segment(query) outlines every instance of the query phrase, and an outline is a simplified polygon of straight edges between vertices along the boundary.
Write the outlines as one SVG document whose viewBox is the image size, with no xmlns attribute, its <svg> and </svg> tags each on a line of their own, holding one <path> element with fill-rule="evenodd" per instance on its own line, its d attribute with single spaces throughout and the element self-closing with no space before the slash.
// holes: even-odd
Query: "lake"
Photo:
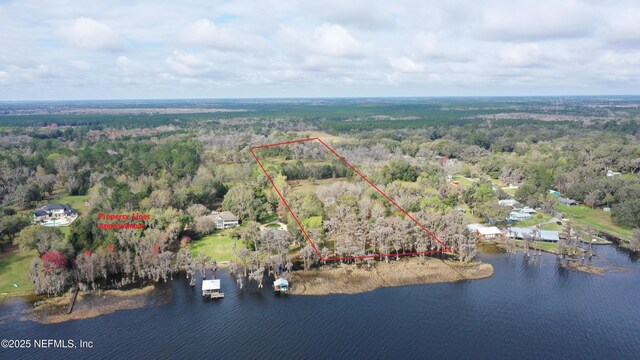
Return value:
<svg viewBox="0 0 640 360">
<path fill-rule="evenodd" d="M 601 277 L 559 267 L 555 255 L 545 254 L 533 261 L 520 254 L 481 252 L 478 258 L 492 264 L 495 270 L 493 277 L 482 280 L 382 289 L 355 295 L 337 295 L 317 297 L 274 296 L 269 286 L 261 291 L 252 286 L 239 289 L 226 271 L 219 273 L 226 297 L 219 301 L 206 301 L 182 279 L 159 285 L 158 303 L 134 310 L 125 310 L 95 318 L 48 325 L 19 320 L 21 311 L 30 306 L 20 297 L 0 302 L 0 337 L 11 339 L 69 339 L 94 341 L 93 349 L 0 350 L 0 359 L 103 358 L 214 358 L 218 359 L 273 358 L 454 358 L 481 359 L 513 358 L 530 359 L 619 359 L 640 358 L 640 306 L 639 265 L 637 257 L 614 246 L 596 247 L 600 263 L 614 268 Z"/>
</svg>

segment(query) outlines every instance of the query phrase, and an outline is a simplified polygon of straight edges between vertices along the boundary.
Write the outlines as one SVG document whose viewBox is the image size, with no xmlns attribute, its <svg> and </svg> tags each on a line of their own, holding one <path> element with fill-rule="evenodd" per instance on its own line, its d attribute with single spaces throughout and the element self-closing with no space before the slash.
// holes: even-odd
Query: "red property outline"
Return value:
<svg viewBox="0 0 640 360">
<path fill-rule="evenodd" d="M 429 230 L 406 211 L 350 164 L 334 150 L 319 138 L 315 137 L 277 143 L 254 146 L 249 149 L 251 153 L 262 170 L 268 180 L 271 184 L 305 236 L 319 257 L 321 261 L 337 261 L 354 259 L 375 258 L 379 258 L 387 256 L 400 256 L 452 252 L 450 248 L 439 239 Z M 378 192 L 394 205 L 399 210 L 416 224 L 433 239 L 442 245 L 446 250 L 439 250 L 420 252 L 414 252 L 399 254 L 383 254 L 343 257 L 336 257 L 324 259 L 314 243 L 298 219 L 266 170 L 254 151 L 256 149 L 286 145 L 310 141 L 318 141 L 334 155 L 340 159 L 345 164 Z"/>
</svg>

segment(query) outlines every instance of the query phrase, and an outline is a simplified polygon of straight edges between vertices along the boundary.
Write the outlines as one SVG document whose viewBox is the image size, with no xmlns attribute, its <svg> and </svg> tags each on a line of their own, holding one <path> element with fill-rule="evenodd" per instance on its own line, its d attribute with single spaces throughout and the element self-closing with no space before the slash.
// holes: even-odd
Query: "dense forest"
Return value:
<svg viewBox="0 0 640 360">
<path fill-rule="evenodd" d="M 300 260 L 306 268 L 319 261 L 247 149 L 253 146 L 318 135 L 403 207 L 436 233 L 460 260 L 472 260 L 476 241 L 465 229 L 468 222 L 504 223 L 509 211 L 497 201 L 512 197 L 523 204 L 561 218 L 563 209 L 548 191 L 552 189 L 591 208 L 608 208 L 612 222 L 631 236 L 620 236 L 625 246 L 640 250 L 640 99 L 628 98 L 605 102 L 595 98 L 549 99 L 543 98 L 494 99 L 406 99 L 204 102 L 169 103 L 151 102 L 143 105 L 157 110 L 134 114 L 108 113 L 124 104 L 100 104 L 98 112 L 64 113 L 69 109 L 93 109 L 94 104 L 47 104 L 37 107 L 2 105 L 0 109 L 0 244 L 3 249 L 14 244 L 38 254 L 30 270 L 38 293 L 59 293 L 77 281 L 90 288 L 116 281 L 125 283 L 141 279 L 160 280 L 179 270 L 192 271 L 209 260 L 189 254 L 188 244 L 212 233 L 215 226 L 207 215 L 220 208 L 235 213 L 244 225 L 232 233 L 243 246 L 235 249 L 239 264 L 256 263 L 250 266 L 254 279 L 271 268 L 294 266 Z M 336 157 L 313 145 L 295 145 L 260 149 L 270 175 L 284 191 L 326 257 L 435 250 L 441 245 L 416 234 L 416 228 L 358 178 Z M 82 198 L 81 216 L 66 229 L 31 225 L 31 211 L 64 196 Z M 98 228 L 98 213 L 149 213 L 145 230 L 106 231 Z M 288 224 L 288 233 L 257 231 L 260 224 L 275 220 Z M 166 108 L 223 108 L 229 111 L 172 114 L 161 111 Z M 459 187 L 452 179 L 474 179 Z"/>
</svg>

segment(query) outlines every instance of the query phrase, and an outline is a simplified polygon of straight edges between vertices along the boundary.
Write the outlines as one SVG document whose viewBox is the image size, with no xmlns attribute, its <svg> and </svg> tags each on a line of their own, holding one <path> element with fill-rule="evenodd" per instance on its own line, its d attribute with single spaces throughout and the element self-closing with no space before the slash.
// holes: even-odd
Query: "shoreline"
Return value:
<svg viewBox="0 0 640 360">
<path fill-rule="evenodd" d="M 70 303 L 70 298 L 69 293 L 59 296 L 46 298 L 36 302 L 26 316 L 22 317 L 21 320 L 33 321 L 43 324 L 48 324 L 59 323 L 74 320 L 87 319 L 113 313 L 120 310 L 133 309 L 144 307 L 148 305 L 159 293 L 154 285 L 147 285 L 143 287 L 124 290 L 100 290 L 87 293 L 80 292 L 78 296 L 72 313 L 68 314 L 67 309 Z"/>
<path fill-rule="evenodd" d="M 290 279 L 292 286 L 288 293 L 294 295 L 319 296 L 333 294 L 353 294 L 365 292 L 385 287 L 395 287 L 481 279 L 491 277 L 493 273 L 493 265 L 479 262 L 464 263 L 427 257 L 425 258 L 413 258 L 398 260 L 391 260 L 390 263 L 378 262 L 370 268 L 364 267 L 360 268 L 350 265 L 344 268 L 330 268 L 325 266 L 318 269 L 294 272 Z"/>
</svg>

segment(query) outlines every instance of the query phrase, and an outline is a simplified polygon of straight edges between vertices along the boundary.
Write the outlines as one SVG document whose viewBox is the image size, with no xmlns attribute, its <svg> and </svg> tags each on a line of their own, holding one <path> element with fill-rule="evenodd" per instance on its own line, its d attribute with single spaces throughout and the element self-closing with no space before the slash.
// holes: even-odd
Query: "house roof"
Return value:
<svg viewBox="0 0 640 360">
<path fill-rule="evenodd" d="M 477 228 L 477 230 L 480 234 L 484 236 L 491 235 L 497 235 L 502 233 L 501 230 L 494 226 L 490 227 L 481 227 Z"/>
<path fill-rule="evenodd" d="M 47 205 L 42 207 L 41 209 L 48 212 L 50 211 L 59 210 L 74 211 L 73 207 L 67 204 L 49 204 Z"/>
<path fill-rule="evenodd" d="M 568 198 L 560 197 L 559 196 L 558 201 L 562 204 L 578 204 L 578 201 Z"/>
<path fill-rule="evenodd" d="M 531 218 L 531 214 L 520 212 L 514 212 L 516 211 L 512 212 L 511 211 L 510 216 L 512 218 Z"/>
<path fill-rule="evenodd" d="M 273 282 L 274 286 L 288 286 L 288 281 L 286 279 L 280 278 L 276 280 L 275 279 L 274 284 Z"/>
<path fill-rule="evenodd" d="M 469 231 L 473 232 L 477 230 L 478 228 L 483 227 L 484 227 L 483 225 L 475 223 L 471 223 L 473 224 L 469 224 L 466 226 Z"/>
<path fill-rule="evenodd" d="M 533 236 L 533 229 L 529 228 L 520 228 L 514 227 L 507 231 L 507 232 L 510 237 L 519 238 L 523 238 L 526 236 Z M 539 235 L 541 240 L 550 241 L 559 241 L 559 232 L 550 230 L 541 230 Z"/>
<path fill-rule="evenodd" d="M 224 221 L 237 221 L 240 219 L 232 213 L 228 211 L 222 211 L 224 212 L 214 213 L 212 214 L 214 218 L 214 221 L 220 219 L 220 218 Z"/>
<path fill-rule="evenodd" d="M 499 205 L 510 206 L 512 206 L 518 204 L 518 203 L 519 202 L 514 199 L 503 199 L 498 201 Z"/>
<path fill-rule="evenodd" d="M 220 281 L 219 279 L 216 279 L 212 280 L 203 280 L 202 283 L 202 290 L 219 290 L 220 288 Z"/>
<path fill-rule="evenodd" d="M 48 215 L 48 212 L 45 211 L 41 209 L 38 209 L 33 212 L 33 214 L 36 216 L 44 216 Z"/>
</svg>

